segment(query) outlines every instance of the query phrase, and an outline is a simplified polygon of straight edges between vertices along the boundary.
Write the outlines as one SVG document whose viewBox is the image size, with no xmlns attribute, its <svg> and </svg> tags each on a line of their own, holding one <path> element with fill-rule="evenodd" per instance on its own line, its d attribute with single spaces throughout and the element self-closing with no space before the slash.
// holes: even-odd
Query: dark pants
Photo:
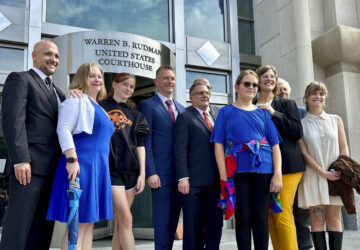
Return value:
<svg viewBox="0 0 360 250">
<path fill-rule="evenodd" d="M 8 207 L 5 216 L 3 227 L 0 249 L 3 250 L 45 250 L 49 249 L 54 225 L 54 221 L 47 221 L 46 217 L 52 186 L 52 178 L 44 176 L 31 175 L 31 182 L 25 186 L 21 185 L 16 179 L 14 174 L 10 176 L 9 191 L 9 198 Z"/>
<path fill-rule="evenodd" d="M 175 180 L 175 176 L 160 176 L 161 183 L 161 187 L 157 189 L 152 189 L 152 201 L 153 217 L 155 245 L 155 250 L 168 250 L 172 249 L 173 242 L 174 240 L 179 218 L 181 206 L 181 197 L 178 191 L 177 186 L 177 181 Z"/>
<path fill-rule="evenodd" d="M 296 194 L 293 207 L 293 211 L 297 235 L 298 246 L 299 250 L 305 250 L 312 249 L 313 246 L 310 231 L 310 214 L 309 209 L 303 209 L 298 207 L 297 204 L 297 192 Z"/>
<path fill-rule="evenodd" d="M 251 232 L 253 233 L 253 237 L 255 249 L 258 250 L 268 249 L 269 236 L 268 223 L 268 211 L 270 195 L 269 191 L 272 174 L 244 173 L 237 173 L 234 177 L 235 190 L 236 194 L 235 216 L 236 224 L 236 238 L 238 249 L 251 250 Z"/>
<path fill-rule="evenodd" d="M 220 242 L 222 230 L 223 218 L 222 210 L 218 208 L 217 203 L 219 196 L 219 185 L 211 185 L 213 186 L 197 187 L 190 186 L 190 193 L 186 195 L 183 195 L 183 216 L 184 228 L 183 249 L 186 250 L 209 249 L 218 250 Z"/>
</svg>

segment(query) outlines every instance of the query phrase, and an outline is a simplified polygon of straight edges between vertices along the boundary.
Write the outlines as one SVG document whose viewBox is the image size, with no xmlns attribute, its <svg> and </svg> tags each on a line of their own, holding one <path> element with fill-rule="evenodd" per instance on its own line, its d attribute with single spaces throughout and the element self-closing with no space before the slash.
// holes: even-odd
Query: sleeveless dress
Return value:
<svg viewBox="0 0 360 250">
<path fill-rule="evenodd" d="M 302 119 L 303 133 L 303 137 L 309 153 L 324 170 L 328 170 L 329 166 L 338 158 L 339 154 L 338 128 L 337 115 L 328 114 L 323 111 L 318 117 L 309 113 Z M 304 173 L 298 189 L 298 207 L 307 208 L 311 206 L 324 205 L 336 205 L 343 206 L 340 196 L 330 196 L 329 193 L 327 179 L 321 176 L 310 167 L 306 165 L 306 170 Z"/>
<path fill-rule="evenodd" d="M 112 205 L 112 197 L 109 170 L 108 161 L 109 157 L 110 139 L 114 131 L 114 126 L 107 115 L 104 110 L 90 99 L 91 104 L 95 107 L 94 121 L 92 134 L 88 134 L 84 132 L 78 134 L 74 134 L 73 137 L 80 167 L 80 187 L 83 191 L 79 201 L 79 223 L 92 223 L 97 222 L 101 219 L 112 219 L 113 210 Z M 55 220 L 66 223 L 68 215 L 68 203 L 67 190 L 69 185 L 68 176 L 66 169 L 66 160 L 65 155 L 62 155 L 57 168 L 53 185 L 47 216 L 47 220 Z"/>
</svg>

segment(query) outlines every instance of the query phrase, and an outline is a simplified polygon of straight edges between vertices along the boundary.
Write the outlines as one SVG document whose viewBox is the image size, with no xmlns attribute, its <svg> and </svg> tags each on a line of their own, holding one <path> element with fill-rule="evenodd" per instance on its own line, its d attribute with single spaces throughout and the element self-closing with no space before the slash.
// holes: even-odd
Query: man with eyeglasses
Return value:
<svg viewBox="0 0 360 250">
<path fill-rule="evenodd" d="M 185 112 L 178 115 L 175 128 L 175 136 L 174 143 L 175 157 L 176 175 L 178 182 L 178 191 L 182 193 L 183 203 L 183 216 L 184 228 L 183 249 L 204 249 L 204 245 L 209 249 L 219 249 L 222 226 L 222 210 L 216 206 L 219 195 L 219 178 L 217 166 L 214 154 L 214 148 L 210 141 L 211 132 L 219 110 L 215 107 L 209 108 L 210 94 L 210 85 L 202 78 L 194 81 L 190 89 L 190 99 L 192 106 L 188 107 Z"/>
</svg>

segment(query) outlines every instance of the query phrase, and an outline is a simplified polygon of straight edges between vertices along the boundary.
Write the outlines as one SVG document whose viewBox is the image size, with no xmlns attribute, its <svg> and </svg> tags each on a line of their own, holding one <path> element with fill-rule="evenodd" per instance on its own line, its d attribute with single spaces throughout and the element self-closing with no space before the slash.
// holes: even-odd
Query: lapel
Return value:
<svg viewBox="0 0 360 250">
<path fill-rule="evenodd" d="M 174 99 L 173 98 L 173 102 L 175 106 L 178 113 L 179 114 L 183 112 L 184 112 L 184 110 L 181 105 L 180 103 L 179 103 Z"/>
<path fill-rule="evenodd" d="M 167 109 L 166 111 L 165 104 L 163 104 L 160 98 L 156 93 L 154 97 L 153 96 L 154 104 L 156 105 L 154 105 L 158 110 L 165 118 L 166 119 L 173 124 L 173 122 L 168 111 Z"/>
<path fill-rule="evenodd" d="M 219 109 L 216 107 L 211 106 L 213 105 L 209 105 L 209 112 L 212 117 L 214 122 L 215 122 L 218 114 Z"/>
<path fill-rule="evenodd" d="M 42 90 L 43 94 L 47 97 L 48 101 L 50 104 L 52 108 L 52 111 L 56 111 L 57 114 L 58 108 L 58 104 L 56 98 L 55 101 L 49 90 L 45 85 L 44 83 L 37 73 L 31 69 L 30 68 L 29 72 L 33 77 L 35 81 L 39 86 Z M 45 106 L 48 107 L 50 106 Z"/>
<path fill-rule="evenodd" d="M 279 110 L 280 101 L 280 97 L 279 97 L 275 95 L 271 104 L 272 108 L 276 109 L 274 110 Z"/>
<path fill-rule="evenodd" d="M 193 113 L 193 114 L 203 125 L 209 133 L 211 133 L 210 129 L 206 123 L 203 117 L 202 116 L 195 107 L 191 106 L 188 109 L 189 111 Z"/>
</svg>

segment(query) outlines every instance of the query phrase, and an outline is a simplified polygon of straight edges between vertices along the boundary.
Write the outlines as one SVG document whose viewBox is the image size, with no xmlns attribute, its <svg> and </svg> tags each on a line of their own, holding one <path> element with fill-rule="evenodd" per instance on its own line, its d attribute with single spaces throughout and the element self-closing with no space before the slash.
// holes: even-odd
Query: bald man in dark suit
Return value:
<svg viewBox="0 0 360 250">
<path fill-rule="evenodd" d="M 49 249 L 53 230 L 53 222 L 45 220 L 54 175 L 58 160 L 61 154 L 56 132 L 58 105 L 65 97 L 61 90 L 54 86 L 49 77 L 55 72 L 59 64 L 59 54 L 57 46 L 52 41 L 41 41 L 36 44 L 32 53 L 33 67 L 30 71 L 9 73 L 3 89 L 2 112 L 4 134 L 9 152 L 6 163 L 5 170 L 10 179 L 9 190 L 9 202 L 4 221 L 0 249 L 5 250 L 18 250 L 31 249 L 42 250 Z"/>
</svg>

